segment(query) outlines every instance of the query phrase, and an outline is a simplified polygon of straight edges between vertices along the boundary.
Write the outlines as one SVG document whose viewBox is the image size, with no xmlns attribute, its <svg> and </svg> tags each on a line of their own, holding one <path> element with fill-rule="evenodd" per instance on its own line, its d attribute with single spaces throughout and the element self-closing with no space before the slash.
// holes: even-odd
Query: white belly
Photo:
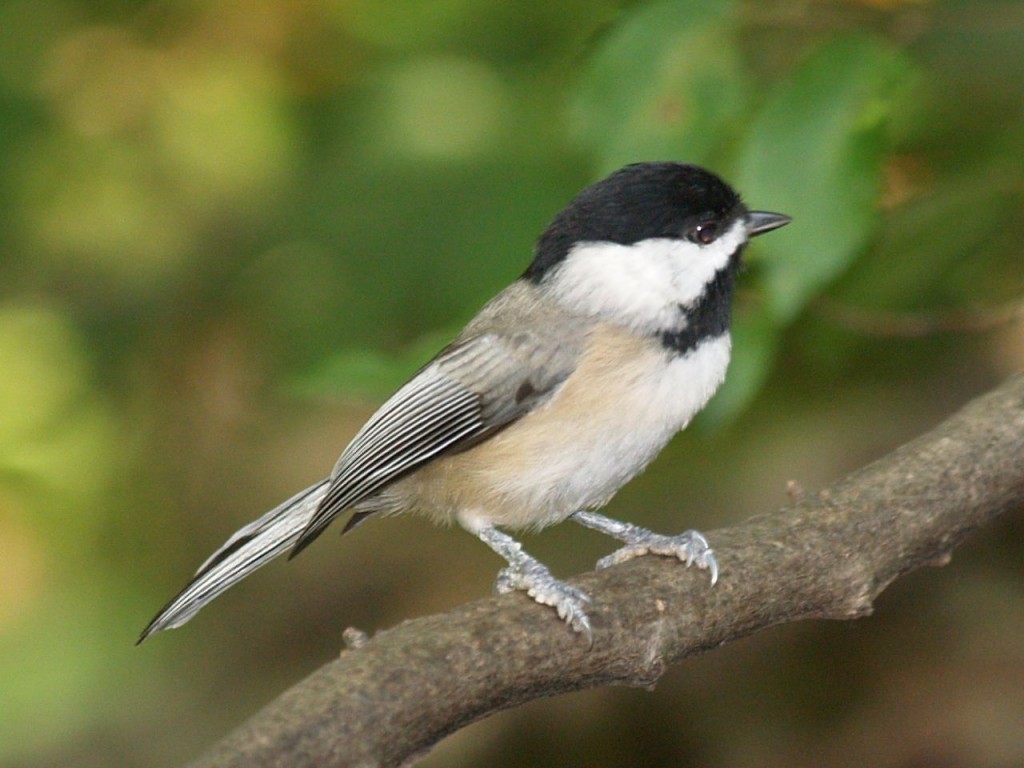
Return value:
<svg viewBox="0 0 1024 768">
<path fill-rule="evenodd" d="M 475 491 L 462 497 L 452 511 L 463 519 L 475 519 L 513 528 L 546 526 L 563 520 L 578 509 L 595 508 L 607 502 L 621 486 L 637 475 L 709 400 L 724 378 L 731 353 L 728 334 L 705 342 L 686 355 L 674 357 L 654 342 L 638 344 L 636 337 L 610 330 L 584 356 L 578 369 L 551 401 L 484 444 L 448 460 L 453 463 L 446 475 L 459 487 L 465 480 Z"/>
</svg>

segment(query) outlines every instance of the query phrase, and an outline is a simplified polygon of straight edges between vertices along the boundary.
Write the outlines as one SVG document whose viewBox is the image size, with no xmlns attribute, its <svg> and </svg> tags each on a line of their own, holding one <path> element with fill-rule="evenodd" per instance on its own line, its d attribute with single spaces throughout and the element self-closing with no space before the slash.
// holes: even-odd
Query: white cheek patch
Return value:
<svg viewBox="0 0 1024 768">
<path fill-rule="evenodd" d="M 574 310 L 595 314 L 648 330 L 660 330 L 678 325 L 678 307 L 692 305 L 702 294 L 705 287 L 726 264 L 747 237 L 745 220 L 739 219 L 720 237 L 711 244 L 701 245 L 682 239 L 654 238 L 627 245 L 604 242 L 579 243 L 571 249 L 564 262 L 551 276 L 550 290 L 560 302 Z"/>
</svg>

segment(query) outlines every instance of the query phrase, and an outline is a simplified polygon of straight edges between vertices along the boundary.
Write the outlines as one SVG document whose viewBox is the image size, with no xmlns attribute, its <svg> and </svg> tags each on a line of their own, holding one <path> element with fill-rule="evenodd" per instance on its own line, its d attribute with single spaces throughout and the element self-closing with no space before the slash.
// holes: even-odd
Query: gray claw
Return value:
<svg viewBox="0 0 1024 768">
<path fill-rule="evenodd" d="M 557 579 L 542 565 L 534 561 L 522 567 L 511 565 L 500 571 L 495 583 L 495 589 L 498 593 L 503 594 L 517 590 L 526 592 L 535 602 L 554 608 L 558 616 L 577 632 L 583 634 L 592 644 L 592 630 L 585 606 L 591 602 L 589 595 L 580 589 Z"/>
<path fill-rule="evenodd" d="M 719 570 L 714 553 L 705 537 L 694 529 L 675 536 L 667 536 L 647 531 L 630 543 L 598 561 L 597 568 L 606 568 L 646 554 L 653 554 L 677 558 L 688 566 L 695 565 L 701 569 L 709 571 L 712 585 L 717 582 Z"/>
<path fill-rule="evenodd" d="M 507 594 L 517 589 L 515 577 L 510 566 L 499 571 L 494 584 L 494 591 L 498 594 Z"/>
</svg>

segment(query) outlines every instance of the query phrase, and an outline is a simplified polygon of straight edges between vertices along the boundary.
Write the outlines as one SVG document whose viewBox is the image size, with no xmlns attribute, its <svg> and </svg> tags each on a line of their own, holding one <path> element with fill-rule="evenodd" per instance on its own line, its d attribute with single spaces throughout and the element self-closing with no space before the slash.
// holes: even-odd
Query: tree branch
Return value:
<svg viewBox="0 0 1024 768">
<path fill-rule="evenodd" d="M 611 683 L 650 687 L 671 663 L 774 625 L 808 618 L 850 619 L 870 614 L 874 598 L 893 580 L 923 565 L 944 565 L 960 541 L 997 515 L 1024 506 L 1024 374 L 971 403 L 935 429 L 818 494 L 778 511 L 708 535 L 722 565 L 720 582 L 710 589 L 706 574 L 657 556 L 644 558 L 572 580 L 592 595 L 593 648 L 542 607 L 518 593 L 469 603 L 450 612 L 406 622 L 341 655 L 284 694 L 202 756 L 193 768 L 404 765 L 457 729 L 500 710 L 539 698 Z"/>
</svg>

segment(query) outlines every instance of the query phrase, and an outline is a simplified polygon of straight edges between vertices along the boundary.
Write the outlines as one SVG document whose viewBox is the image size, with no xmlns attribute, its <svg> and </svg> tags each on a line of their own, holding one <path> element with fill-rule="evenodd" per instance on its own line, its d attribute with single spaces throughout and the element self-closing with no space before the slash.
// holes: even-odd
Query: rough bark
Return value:
<svg viewBox="0 0 1024 768">
<path fill-rule="evenodd" d="M 193 767 L 396 766 L 406 764 L 454 731 L 487 715 L 534 699 L 610 683 L 652 687 L 669 664 L 776 624 L 810 618 L 850 619 L 870 614 L 875 597 L 893 580 L 921 566 L 944 564 L 963 538 L 999 514 L 1024 507 L 1024 376 L 1016 376 L 994 391 L 974 401 L 938 427 L 812 497 L 740 525 L 707 533 L 721 563 L 721 581 L 710 589 L 707 574 L 663 558 L 647 557 L 572 580 L 592 595 L 593 646 L 520 593 L 473 602 L 444 614 L 408 621 L 347 651 L 281 696 L 194 762 Z"/>
</svg>

